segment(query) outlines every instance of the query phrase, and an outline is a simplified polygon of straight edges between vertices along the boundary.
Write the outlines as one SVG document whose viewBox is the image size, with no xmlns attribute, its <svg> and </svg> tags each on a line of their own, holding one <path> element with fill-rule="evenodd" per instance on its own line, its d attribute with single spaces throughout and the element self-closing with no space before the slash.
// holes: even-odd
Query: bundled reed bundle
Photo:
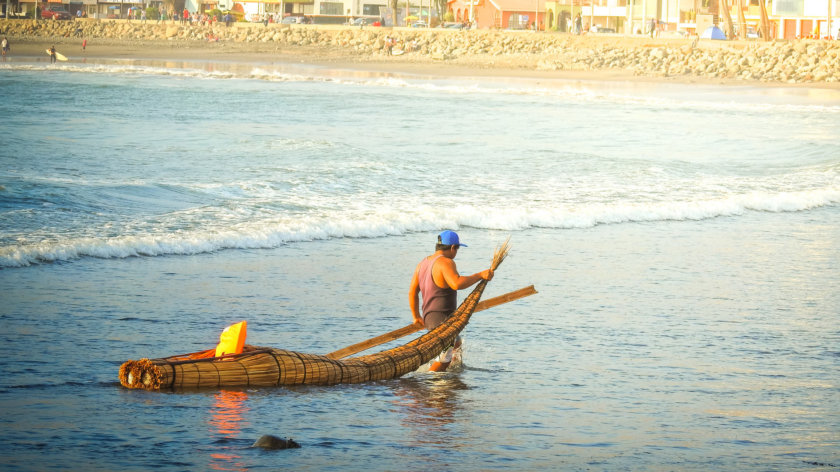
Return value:
<svg viewBox="0 0 840 472">
<path fill-rule="evenodd" d="M 226 386 L 275 386 L 280 385 L 356 383 L 396 378 L 415 370 L 435 357 L 451 344 L 468 323 L 488 282 L 482 279 L 447 320 L 433 330 L 404 345 L 373 354 L 338 360 L 324 356 L 264 347 L 246 345 L 242 353 L 208 358 L 207 351 L 155 359 L 128 360 L 120 366 L 119 376 L 121 384 L 128 388 L 140 388 L 149 390 L 195 388 L 216 388 Z M 495 271 L 509 252 L 509 242 L 507 241 L 495 251 L 491 269 Z"/>
</svg>

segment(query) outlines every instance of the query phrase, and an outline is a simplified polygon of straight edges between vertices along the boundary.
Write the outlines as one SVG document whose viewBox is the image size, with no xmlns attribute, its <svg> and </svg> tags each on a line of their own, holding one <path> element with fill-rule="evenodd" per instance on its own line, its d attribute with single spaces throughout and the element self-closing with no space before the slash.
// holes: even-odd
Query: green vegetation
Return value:
<svg viewBox="0 0 840 472">
<path fill-rule="evenodd" d="M 146 15 L 147 19 L 152 20 L 156 20 L 160 19 L 160 14 L 159 10 L 155 7 L 150 6 L 146 8 Z"/>
</svg>

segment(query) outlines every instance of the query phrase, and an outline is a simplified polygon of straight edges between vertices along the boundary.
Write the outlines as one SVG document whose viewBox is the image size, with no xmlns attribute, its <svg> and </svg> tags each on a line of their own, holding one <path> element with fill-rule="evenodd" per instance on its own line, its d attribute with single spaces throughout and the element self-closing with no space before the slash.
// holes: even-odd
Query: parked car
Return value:
<svg viewBox="0 0 840 472">
<path fill-rule="evenodd" d="M 348 24 L 355 26 L 381 26 L 380 18 L 360 17 L 354 19 Z"/>
<path fill-rule="evenodd" d="M 597 25 L 596 25 L 591 28 L 590 32 L 593 33 L 616 33 L 616 31 L 614 28 L 610 28 L 604 27 Z"/>
<path fill-rule="evenodd" d="M 302 16 L 288 16 L 286 17 L 285 17 L 281 20 L 281 24 L 301 24 L 305 23 L 305 18 Z"/>
<path fill-rule="evenodd" d="M 43 19 L 71 20 L 74 17 L 70 13 L 59 6 L 54 5 L 42 9 L 41 15 Z"/>
<path fill-rule="evenodd" d="M 428 27 L 428 24 L 424 21 L 417 21 L 410 25 L 414 28 L 424 28 Z"/>
<path fill-rule="evenodd" d="M 755 27 L 751 26 L 747 26 L 746 33 L 746 39 L 758 39 L 759 35 Z M 740 34 L 737 25 L 733 25 L 734 27 L 735 39 L 740 38 Z"/>
</svg>

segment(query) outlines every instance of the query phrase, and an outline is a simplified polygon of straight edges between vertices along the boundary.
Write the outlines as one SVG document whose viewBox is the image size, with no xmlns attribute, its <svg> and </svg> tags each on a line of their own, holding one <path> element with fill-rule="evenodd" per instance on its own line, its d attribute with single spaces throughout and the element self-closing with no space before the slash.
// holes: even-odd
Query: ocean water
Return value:
<svg viewBox="0 0 840 472">
<path fill-rule="evenodd" d="M 4 470 L 749 470 L 836 470 L 840 464 L 840 93 L 837 89 L 664 84 L 398 75 L 267 62 L 262 64 L 105 60 L 51 66 L 31 57 L 0 64 L 0 316 L 5 354 L 0 360 L 0 467 Z M 484 294 L 489 297 L 534 284 L 540 293 L 475 315 L 465 332 L 464 365 L 444 374 L 416 372 L 396 380 L 353 385 L 159 392 L 127 391 L 117 383 L 117 367 L 127 359 L 165 356 L 213 347 L 225 325 L 246 319 L 249 343 L 322 354 L 410 323 L 407 287 L 416 262 L 433 250 L 435 234 L 456 228 L 467 245 L 455 260 L 463 274 L 487 268 L 495 246 L 510 236 L 513 249 Z M 248 447 L 263 433 L 295 438 L 303 448 L 270 452 Z"/>
</svg>

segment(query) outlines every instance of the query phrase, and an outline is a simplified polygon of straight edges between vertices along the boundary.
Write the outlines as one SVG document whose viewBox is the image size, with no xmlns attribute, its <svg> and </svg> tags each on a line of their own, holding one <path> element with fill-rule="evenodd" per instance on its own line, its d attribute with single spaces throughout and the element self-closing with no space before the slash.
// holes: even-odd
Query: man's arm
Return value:
<svg viewBox="0 0 840 472">
<path fill-rule="evenodd" d="M 419 285 L 419 279 L 418 270 L 416 269 L 411 281 L 409 293 L 409 303 L 414 323 L 424 324 L 421 315 L 420 317 L 419 302 L 419 294 L 420 290 Z"/>
<path fill-rule="evenodd" d="M 439 270 L 438 274 L 441 276 L 448 287 L 454 290 L 459 290 L 467 288 L 473 285 L 482 279 L 487 280 L 491 280 L 494 272 L 489 269 L 474 274 L 469 276 L 461 276 L 458 274 L 455 262 L 451 259 L 447 258 L 441 258 L 436 261 L 433 270 Z"/>
</svg>

